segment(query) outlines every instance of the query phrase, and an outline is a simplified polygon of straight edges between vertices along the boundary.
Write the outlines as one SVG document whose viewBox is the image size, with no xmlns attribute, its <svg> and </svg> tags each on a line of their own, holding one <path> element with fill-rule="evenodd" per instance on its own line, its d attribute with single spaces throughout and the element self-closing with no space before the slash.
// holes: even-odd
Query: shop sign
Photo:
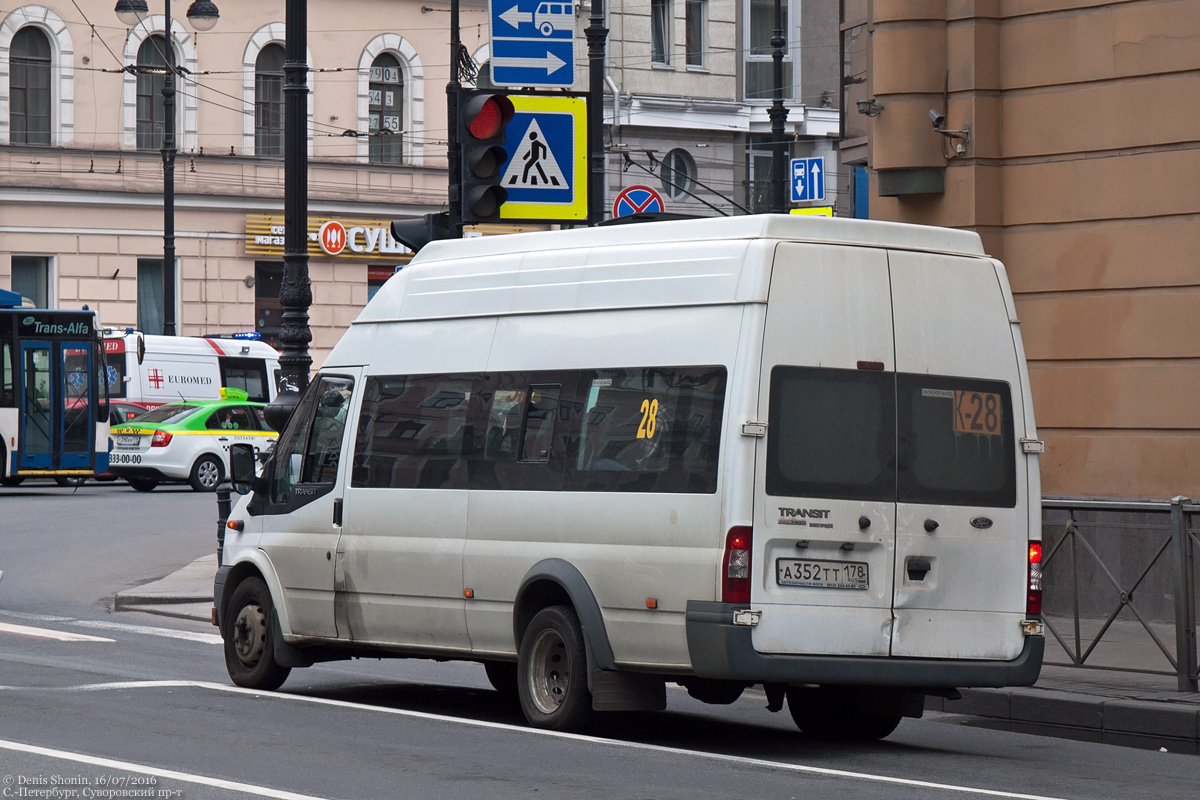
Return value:
<svg viewBox="0 0 1200 800">
<path fill-rule="evenodd" d="M 390 220 L 376 220 L 349 218 L 309 217 L 307 226 L 308 252 L 310 258 L 326 260 L 331 258 L 344 259 L 367 259 L 377 261 L 384 259 L 397 263 L 407 262 L 413 255 L 412 251 L 391 236 Z M 284 222 L 282 217 L 267 215 L 246 215 L 245 247 L 247 255 L 282 257 L 284 252 Z"/>
</svg>

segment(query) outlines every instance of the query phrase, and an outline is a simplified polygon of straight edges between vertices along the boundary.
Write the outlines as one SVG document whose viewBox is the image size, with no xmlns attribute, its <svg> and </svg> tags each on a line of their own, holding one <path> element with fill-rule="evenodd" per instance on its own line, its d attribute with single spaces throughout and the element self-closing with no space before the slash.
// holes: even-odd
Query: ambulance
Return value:
<svg viewBox="0 0 1200 800">
<path fill-rule="evenodd" d="M 600 711 L 663 709 L 668 701 L 730 704 L 753 686 L 811 736 L 873 740 L 889 735 L 905 717 L 921 717 L 926 696 L 954 696 L 959 688 L 1033 685 L 1042 662 L 1039 442 L 1018 317 L 1004 268 L 972 232 L 861 220 L 764 215 L 637 224 L 433 242 L 379 290 L 316 373 L 259 476 L 248 448 L 231 460 L 235 488 L 245 493 L 230 517 L 215 585 L 215 611 L 229 675 L 241 687 L 276 689 L 294 667 L 357 656 L 481 661 L 495 689 L 515 697 L 531 725 L 554 730 L 584 730 Z"/>
<path fill-rule="evenodd" d="M 154 406 L 184 400 L 215 400 L 220 398 L 220 388 L 244 390 L 251 402 L 268 402 L 276 397 L 279 374 L 279 352 L 258 338 L 258 333 L 218 335 L 199 337 L 148 335 L 133 329 L 109 329 L 104 332 L 105 361 L 109 398 Z"/>
</svg>

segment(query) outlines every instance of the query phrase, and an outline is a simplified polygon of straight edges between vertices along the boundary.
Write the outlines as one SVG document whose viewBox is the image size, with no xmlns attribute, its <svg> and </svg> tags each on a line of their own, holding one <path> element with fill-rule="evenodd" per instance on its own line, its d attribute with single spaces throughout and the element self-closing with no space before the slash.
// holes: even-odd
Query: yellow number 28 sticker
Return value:
<svg viewBox="0 0 1200 800">
<path fill-rule="evenodd" d="M 643 399 L 640 409 L 642 414 L 641 422 L 638 428 L 637 439 L 649 439 L 653 438 L 656 432 L 656 421 L 659 405 L 657 400 Z"/>
<path fill-rule="evenodd" d="M 1003 419 L 1003 402 L 1000 394 L 975 391 L 954 390 L 954 432 L 984 435 L 1001 435 Z"/>
</svg>

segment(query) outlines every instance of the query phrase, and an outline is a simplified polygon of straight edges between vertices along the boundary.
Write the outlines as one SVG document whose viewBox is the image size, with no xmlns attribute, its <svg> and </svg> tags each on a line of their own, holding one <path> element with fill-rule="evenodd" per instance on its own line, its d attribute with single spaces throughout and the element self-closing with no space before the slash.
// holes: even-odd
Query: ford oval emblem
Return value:
<svg viewBox="0 0 1200 800">
<path fill-rule="evenodd" d="M 971 518 L 970 522 L 972 526 L 978 529 L 987 529 L 992 527 L 993 523 L 992 519 L 982 516 Z"/>
</svg>

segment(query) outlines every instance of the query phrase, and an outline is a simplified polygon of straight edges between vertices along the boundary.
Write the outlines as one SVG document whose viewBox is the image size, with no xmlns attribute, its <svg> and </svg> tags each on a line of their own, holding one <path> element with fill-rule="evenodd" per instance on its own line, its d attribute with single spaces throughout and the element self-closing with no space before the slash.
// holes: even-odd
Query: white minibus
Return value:
<svg viewBox="0 0 1200 800">
<path fill-rule="evenodd" d="M 1019 326 L 1005 271 L 971 232 L 859 220 L 765 215 L 624 225 L 434 242 L 378 291 L 316 374 L 258 477 L 244 452 L 233 472 L 242 498 L 231 515 L 216 579 L 214 620 L 223 635 L 228 673 L 239 686 L 276 689 L 294 667 L 361 656 L 481 661 L 495 689 L 515 695 L 532 726 L 577 731 L 600 711 L 663 709 L 671 685 L 706 703 L 733 703 L 748 687 L 760 685 L 773 712 L 786 707 L 801 730 L 815 736 L 877 739 L 923 711 L 925 695 L 953 696 L 958 687 L 1032 685 L 1042 664 L 1039 443 Z"/>
</svg>

